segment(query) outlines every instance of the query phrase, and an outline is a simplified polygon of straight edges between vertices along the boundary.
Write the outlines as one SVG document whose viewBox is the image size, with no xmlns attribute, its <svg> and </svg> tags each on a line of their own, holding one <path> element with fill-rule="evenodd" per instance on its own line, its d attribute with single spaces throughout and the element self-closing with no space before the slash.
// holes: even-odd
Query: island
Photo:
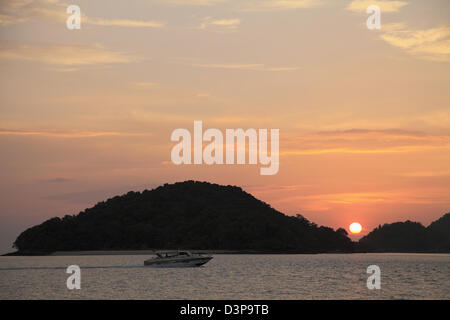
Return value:
<svg viewBox="0 0 450 320">
<path fill-rule="evenodd" d="M 233 252 L 274 253 L 336 253 L 396 251 L 407 252 L 450 252 L 450 214 L 445 215 L 426 228 L 420 224 L 408 221 L 380 226 L 357 242 L 352 242 L 344 228 L 334 229 L 311 222 L 302 215 L 290 216 L 277 211 L 268 204 L 257 199 L 237 186 L 228 186 L 196 181 L 187 181 L 171 184 L 165 184 L 152 190 L 137 192 L 131 191 L 123 195 L 113 197 L 75 215 L 66 215 L 62 218 L 55 217 L 26 230 L 19 235 L 13 245 L 17 250 L 16 255 L 43 255 L 61 251 L 67 252 L 74 251 L 181 249 Z"/>
</svg>

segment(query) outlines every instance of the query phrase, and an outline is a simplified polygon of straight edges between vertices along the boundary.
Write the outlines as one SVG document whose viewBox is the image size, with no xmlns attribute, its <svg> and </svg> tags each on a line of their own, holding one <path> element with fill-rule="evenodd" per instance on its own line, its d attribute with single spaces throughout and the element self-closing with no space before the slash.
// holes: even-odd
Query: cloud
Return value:
<svg viewBox="0 0 450 320">
<path fill-rule="evenodd" d="M 21 136 L 41 136 L 45 137 L 68 138 L 89 138 L 107 136 L 135 135 L 134 134 L 118 132 L 114 132 L 102 131 L 104 132 L 96 131 L 55 131 L 57 130 L 52 131 L 48 130 L 49 131 L 43 130 L 18 130 L 0 129 L 0 135 Z"/>
<path fill-rule="evenodd" d="M 360 135 L 358 136 L 365 135 L 384 135 L 395 136 L 422 137 L 427 135 L 423 132 L 400 129 L 384 129 L 380 130 L 370 129 L 350 129 L 348 130 L 321 131 L 317 133 L 317 135 L 326 136 L 349 136 Z"/>
<path fill-rule="evenodd" d="M 434 171 L 420 171 L 410 172 L 400 173 L 399 175 L 404 177 L 413 178 L 423 178 L 442 177 L 446 177 L 450 176 L 450 170 L 438 170 Z"/>
<path fill-rule="evenodd" d="M 302 68 L 294 66 L 282 67 L 275 67 L 267 66 L 264 64 L 191 64 L 191 66 L 196 67 L 216 69 L 242 70 L 261 71 L 293 71 L 301 69 Z"/>
<path fill-rule="evenodd" d="M 266 6 L 270 8 L 283 9 L 292 9 L 305 8 L 309 8 L 319 6 L 323 4 L 323 1 L 317 0 L 274 0 L 272 1 L 268 1 L 266 2 Z"/>
<path fill-rule="evenodd" d="M 353 0 L 347 7 L 348 10 L 358 12 L 363 12 L 365 13 L 367 8 L 372 5 L 376 5 L 376 6 L 380 7 L 382 13 L 385 12 L 396 12 L 400 10 L 404 6 L 408 5 L 408 2 L 402 1 L 379 0 Z"/>
<path fill-rule="evenodd" d="M 373 203 L 382 202 L 384 203 L 393 197 L 391 193 L 375 192 L 356 192 L 354 193 L 344 193 L 322 194 L 305 196 L 301 197 L 306 200 L 320 200 L 320 202 L 325 202 L 333 204 L 341 204 L 366 203 Z"/>
<path fill-rule="evenodd" d="M 278 10 L 301 9 L 317 7 L 324 5 L 324 1 L 320 0 L 257 0 L 253 1 L 244 2 L 241 6 L 240 11 L 271 11 Z"/>
<path fill-rule="evenodd" d="M 280 152 L 281 155 L 316 155 L 337 153 L 340 154 L 379 154 L 394 153 L 417 152 L 424 151 L 433 149 L 436 150 L 445 148 L 450 150 L 450 145 L 442 147 L 443 146 L 408 146 L 392 147 L 376 149 L 377 148 L 365 148 L 367 149 L 359 148 L 337 148 L 301 150 L 292 150 L 288 151 Z"/>
<path fill-rule="evenodd" d="M 189 6 L 210 6 L 228 1 L 226 0 L 161 0 L 159 1 L 160 3 L 176 5 Z"/>
<path fill-rule="evenodd" d="M 240 24 L 240 20 L 238 19 L 226 19 L 222 20 L 215 20 L 210 23 L 214 25 L 229 26 L 235 26 Z"/>
<path fill-rule="evenodd" d="M 11 1 L 5 0 L 1 0 L 0 13 L 0 26 L 4 26 L 9 25 L 25 23 L 31 21 L 59 21 L 62 23 L 66 21 L 69 16 L 66 11 L 69 4 L 62 3 L 57 0 L 17 0 Z M 164 23 L 153 21 L 145 21 L 125 19 L 110 19 L 93 17 L 89 17 L 84 14 L 83 10 L 81 10 L 82 15 L 81 20 L 82 25 L 86 24 L 90 25 L 105 26 L 130 27 L 150 27 L 159 28 L 164 26 Z"/>
<path fill-rule="evenodd" d="M 38 181 L 41 183 L 51 183 L 49 184 L 58 183 L 64 183 L 74 181 L 71 179 L 60 177 L 55 177 L 57 178 L 43 179 Z"/>
<path fill-rule="evenodd" d="M 449 127 L 450 129 L 450 109 L 446 109 L 448 110 L 440 110 L 433 112 L 424 114 L 417 117 L 417 119 L 420 123 L 424 123 L 426 126 L 444 129 L 447 132 Z"/>
<path fill-rule="evenodd" d="M 236 30 L 240 24 L 241 23 L 240 19 L 235 18 L 229 19 L 223 19 L 215 20 L 210 17 L 206 17 L 198 28 L 202 30 L 209 29 L 217 31 L 226 30 Z"/>
<path fill-rule="evenodd" d="M 405 24 L 389 24 L 382 27 L 383 34 L 380 37 L 392 46 L 400 48 L 406 51 L 407 53 L 420 58 L 437 61 L 450 61 L 450 26 L 444 26 L 422 30 L 408 30 Z"/>
<path fill-rule="evenodd" d="M 280 155 L 317 155 L 337 153 L 358 154 L 373 154 L 392 153 L 421 152 L 425 151 L 450 149 L 450 135 L 429 135 L 425 133 L 395 129 L 382 130 L 378 130 L 356 129 L 358 130 L 337 131 L 321 132 L 299 136 L 292 136 L 286 135 L 282 142 Z"/>
<path fill-rule="evenodd" d="M 424 195 L 420 196 L 410 192 L 402 190 L 389 190 L 385 191 L 354 192 L 342 193 L 337 193 L 319 194 L 299 196 L 294 198 L 303 201 L 304 205 L 309 206 L 314 204 L 321 206 L 325 204 L 334 205 L 350 205 L 358 203 L 397 203 L 420 204 L 432 204 L 446 201 L 442 197 L 432 193 L 428 195 Z M 292 198 L 285 198 L 284 201 L 293 200 Z"/>
<path fill-rule="evenodd" d="M 24 23 L 32 20 L 41 19 L 63 20 L 67 19 L 66 8 L 67 7 L 53 0 L 17 0 L 15 1 L 1 0 L 0 11 L 0 26 Z"/>
<path fill-rule="evenodd" d="M 141 60 L 136 57 L 131 56 L 123 53 L 110 51 L 99 45 L 15 45 L 11 46 L 4 46 L 0 47 L 0 59 L 37 62 L 64 67 L 69 67 L 99 64 L 126 63 L 135 62 Z M 73 71 L 72 67 L 61 71 Z"/>
<path fill-rule="evenodd" d="M 243 1 L 234 1 L 233 6 L 239 11 L 265 11 L 276 10 L 297 9 L 310 8 L 314 7 L 321 6 L 325 3 L 325 0 L 247 0 Z M 183 6 L 211 6 L 227 2 L 229 3 L 232 1 L 226 0 L 159 0 L 160 3 Z"/>
<path fill-rule="evenodd" d="M 92 18 L 85 18 L 87 19 L 83 22 L 91 25 L 106 26 L 130 27 L 148 27 L 159 28 L 164 27 L 164 24 L 159 22 L 153 21 L 142 21 L 136 20 L 118 19 L 114 19 Z"/>
</svg>

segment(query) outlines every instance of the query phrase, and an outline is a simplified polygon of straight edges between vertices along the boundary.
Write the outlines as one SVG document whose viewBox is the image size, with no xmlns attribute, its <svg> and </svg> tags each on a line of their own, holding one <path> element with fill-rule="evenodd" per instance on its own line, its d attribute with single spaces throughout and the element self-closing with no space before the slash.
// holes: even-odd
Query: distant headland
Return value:
<svg viewBox="0 0 450 320">
<path fill-rule="evenodd" d="M 26 230 L 19 235 L 13 245 L 18 251 L 8 255 L 45 255 L 57 252 L 74 252 L 99 251 L 106 252 L 119 251 L 165 249 L 183 249 L 206 250 L 212 252 L 284 253 L 341 253 L 366 252 L 450 252 L 450 212 L 426 227 L 416 222 L 409 221 L 383 225 L 375 229 L 357 242 L 353 242 L 342 227 L 336 230 L 325 226 L 318 226 L 301 215 L 291 216 L 285 215 L 236 186 L 223 186 L 206 182 L 186 181 L 161 186 L 152 190 L 133 192 L 111 198 L 81 212 L 77 215 L 67 215 L 62 218 L 55 217 Z"/>
</svg>

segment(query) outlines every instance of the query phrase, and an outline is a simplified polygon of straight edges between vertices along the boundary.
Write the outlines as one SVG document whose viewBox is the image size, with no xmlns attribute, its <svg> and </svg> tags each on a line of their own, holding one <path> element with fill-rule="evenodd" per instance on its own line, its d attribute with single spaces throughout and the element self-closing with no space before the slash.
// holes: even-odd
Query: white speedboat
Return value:
<svg viewBox="0 0 450 320">
<path fill-rule="evenodd" d="M 210 256 L 204 256 L 200 254 L 195 254 L 188 251 L 160 251 L 156 253 L 156 257 L 144 261 L 144 265 L 148 266 L 161 267 L 195 267 L 200 266 L 205 264 L 213 258 Z"/>
</svg>

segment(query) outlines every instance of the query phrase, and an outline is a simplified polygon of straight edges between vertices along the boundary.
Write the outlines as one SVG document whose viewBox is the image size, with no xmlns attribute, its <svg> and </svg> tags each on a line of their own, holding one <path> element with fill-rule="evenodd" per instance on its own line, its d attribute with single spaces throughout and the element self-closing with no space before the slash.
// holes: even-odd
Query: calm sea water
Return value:
<svg viewBox="0 0 450 320">
<path fill-rule="evenodd" d="M 195 268 L 151 268 L 142 266 L 147 255 L 86 256 L 10 257 L 0 257 L 0 299 L 450 299 L 450 255 L 438 254 L 332 254 L 310 255 L 224 255 L 220 254 L 203 267 Z M 68 290 L 66 286 L 67 276 L 66 267 L 73 264 L 81 266 L 81 290 Z M 366 285 L 367 277 L 366 268 L 374 264 L 381 268 L 381 290 L 369 290 Z"/>
</svg>

